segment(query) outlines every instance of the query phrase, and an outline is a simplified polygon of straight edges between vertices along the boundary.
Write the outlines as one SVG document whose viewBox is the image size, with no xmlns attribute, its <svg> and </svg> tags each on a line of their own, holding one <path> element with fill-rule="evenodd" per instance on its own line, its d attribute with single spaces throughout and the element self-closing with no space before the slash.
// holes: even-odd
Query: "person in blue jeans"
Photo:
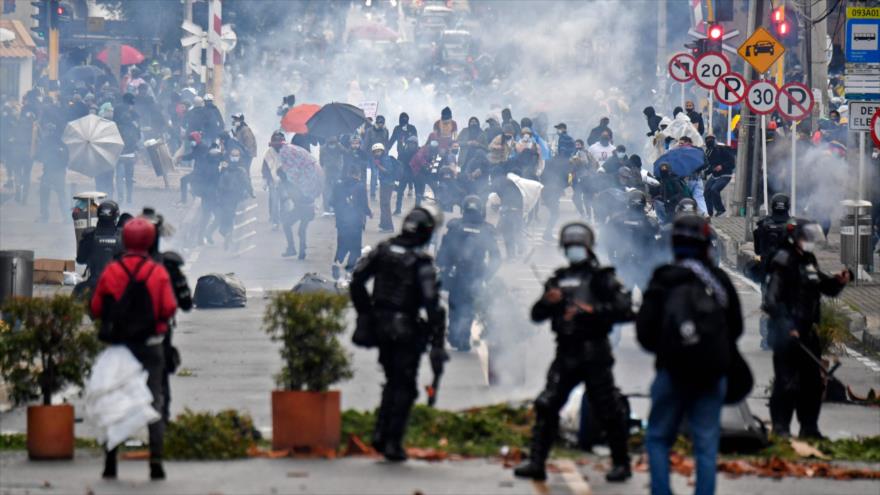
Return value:
<svg viewBox="0 0 880 495">
<path fill-rule="evenodd" d="M 682 419 L 687 418 L 693 445 L 696 470 L 695 494 L 710 495 L 715 492 L 717 455 L 720 438 L 721 411 L 727 395 L 728 374 L 736 352 L 736 341 L 743 332 L 741 309 L 736 290 L 727 275 L 712 262 L 711 231 L 705 217 L 692 213 L 682 213 L 675 219 L 671 238 L 676 261 L 660 267 L 655 271 L 646 291 L 636 322 L 638 340 L 645 349 L 655 354 L 656 377 L 651 388 L 651 408 L 645 440 L 653 495 L 670 495 L 669 452 L 677 437 Z"/>
</svg>

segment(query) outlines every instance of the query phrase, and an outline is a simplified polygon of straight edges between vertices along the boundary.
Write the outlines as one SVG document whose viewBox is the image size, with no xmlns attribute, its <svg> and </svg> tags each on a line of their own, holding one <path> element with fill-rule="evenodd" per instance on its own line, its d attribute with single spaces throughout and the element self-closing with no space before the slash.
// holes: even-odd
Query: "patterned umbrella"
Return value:
<svg viewBox="0 0 880 495">
<path fill-rule="evenodd" d="M 292 185 L 302 194 L 308 198 L 313 199 L 320 195 L 322 190 L 323 182 L 322 172 L 317 160 L 305 149 L 295 145 L 288 144 L 283 146 L 279 153 L 280 164 L 279 169 L 284 172 Z"/>
</svg>

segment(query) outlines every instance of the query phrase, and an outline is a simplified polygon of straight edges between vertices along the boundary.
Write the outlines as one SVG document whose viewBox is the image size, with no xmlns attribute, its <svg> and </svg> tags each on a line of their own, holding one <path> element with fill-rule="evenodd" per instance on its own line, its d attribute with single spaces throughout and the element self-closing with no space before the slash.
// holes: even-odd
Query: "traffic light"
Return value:
<svg viewBox="0 0 880 495">
<path fill-rule="evenodd" d="M 706 46 L 707 39 L 697 39 L 685 44 L 684 46 L 689 49 L 692 56 L 696 59 L 703 55 L 707 51 Z"/>
<path fill-rule="evenodd" d="M 31 29 L 38 39 L 48 40 L 48 34 L 50 27 L 49 4 L 49 0 L 42 0 L 40 1 L 32 1 L 31 3 L 34 8 L 34 12 L 31 16 L 35 22 Z"/>
<path fill-rule="evenodd" d="M 705 47 L 707 51 L 721 52 L 723 48 L 724 27 L 719 23 L 714 23 L 709 25 L 708 24 L 706 43 Z"/>
<path fill-rule="evenodd" d="M 780 42 L 787 46 L 793 46 L 797 44 L 798 40 L 798 20 L 794 11 L 786 12 L 785 7 L 781 6 L 771 10 L 771 24 L 774 34 Z"/>
</svg>

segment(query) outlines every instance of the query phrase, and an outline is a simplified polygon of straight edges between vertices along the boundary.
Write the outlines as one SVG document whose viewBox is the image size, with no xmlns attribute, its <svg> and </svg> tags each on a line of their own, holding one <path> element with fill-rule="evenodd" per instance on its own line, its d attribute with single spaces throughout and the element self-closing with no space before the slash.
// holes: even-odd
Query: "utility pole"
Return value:
<svg viewBox="0 0 880 495">
<path fill-rule="evenodd" d="M 750 161 L 752 140 L 751 113 L 747 105 L 743 102 L 740 107 L 740 115 L 738 137 L 738 147 L 736 157 L 734 207 L 744 215 L 749 214 L 745 211 L 746 199 L 751 193 L 750 182 L 754 182 L 754 178 L 758 175 L 753 173 Z M 747 22 L 747 36 L 754 32 L 757 26 L 758 16 L 763 14 L 763 0 L 750 0 Z M 750 64 L 746 63 L 744 67 L 744 77 L 748 86 L 754 80 L 754 72 Z"/>
<path fill-rule="evenodd" d="M 187 21 L 192 22 L 193 14 L 193 0 L 184 0 L 184 19 Z M 189 57 L 185 55 L 183 62 L 183 75 L 189 75 L 191 71 L 189 64 Z"/>
<path fill-rule="evenodd" d="M 657 44 L 656 67 L 656 73 L 659 83 L 659 90 L 658 94 L 661 99 L 660 104 L 660 108 L 666 108 L 667 92 L 667 77 L 666 73 L 667 57 L 667 18 L 666 14 L 667 10 L 667 0 L 656 0 L 658 21 Z"/>
<path fill-rule="evenodd" d="M 818 90 L 822 98 L 814 108 L 814 117 L 821 117 L 820 112 L 828 108 L 829 103 L 827 91 L 828 87 L 828 75 L 826 54 L 827 36 L 827 22 L 825 18 L 815 23 L 809 20 L 815 15 L 824 16 L 827 11 L 827 0 L 806 1 L 807 16 L 805 20 L 808 46 L 808 67 L 809 87 Z M 812 118 L 812 132 L 818 128 L 818 118 Z"/>
</svg>

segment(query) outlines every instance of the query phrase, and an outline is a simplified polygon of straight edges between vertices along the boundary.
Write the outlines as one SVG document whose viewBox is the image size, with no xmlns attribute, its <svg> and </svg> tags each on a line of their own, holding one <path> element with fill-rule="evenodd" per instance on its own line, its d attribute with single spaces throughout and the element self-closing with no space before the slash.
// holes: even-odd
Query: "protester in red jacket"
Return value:
<svg viewBox="0 0 880 495">
<path fill-rule="evenodd" d="M 165 407 L 167 381 L 166 376 L 167 370 L 163 341 L 168 329 L 168 321 L 176 313 L 177 305 L 169 274 L 162 264 L 154 262 L 147 252 L 156 239 L 157 232 L 154 224 L 144 218 L 135 218 L 126 223 L 122 235 L 125 252 L 121 259 L 108 265 L 100 277 L 91 302 L 91 310 L 94 318 L 99 319 L 105 311 L 110 311 L 105 306 L 106 300 L 120 301 L 131 279 L 125 269 L 137 280 L 145 282 L 153 307 L 156 324 L 155 335 L 142 342 L 129 342 L 125 344 L 147 372 L 147 385 L 153 396 L 152 407 L 162 415 L 167 411 Z M 150 467 L 150 477 L 154 480 L 165 479 L 162 463 L 165 424 L 169 418 L 163 417 L 149 425 Z M 106 451 L 103 478 L 114 480 L 117 476 L 117 448 Z"/>
<path fill-rule="evenodd" d="M 119 300 L 128 285 L 129 277 L 122 267 L 121 262 L 132 273 L 142 264 L 135 275 L 137 279 L 143 281 L 148 274 L 147 286 L 151 296 L 157 323 L 156 334 L 165 334 L 168 330 L 168 321 L 176 312 L 177 306 L 169 276 L 164 266 L 151 260 L 148 251 L 156 236 L 155 227 L 147 219 L 137 218 L 127 222 L 123 231 L 123 244 L 126 252 L 119 261 L 109 264 L 100 278 L 91 302 L 92 315 L 96 318 L 100 318 L 104 309 L 105 296 L 110 295 L 115 300 Z"/>
</svg>

